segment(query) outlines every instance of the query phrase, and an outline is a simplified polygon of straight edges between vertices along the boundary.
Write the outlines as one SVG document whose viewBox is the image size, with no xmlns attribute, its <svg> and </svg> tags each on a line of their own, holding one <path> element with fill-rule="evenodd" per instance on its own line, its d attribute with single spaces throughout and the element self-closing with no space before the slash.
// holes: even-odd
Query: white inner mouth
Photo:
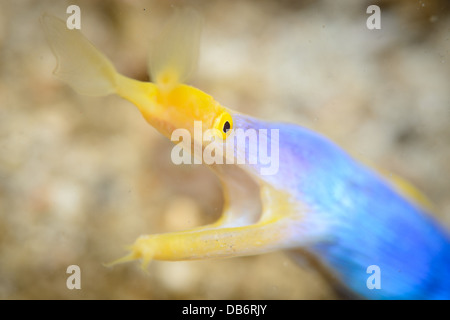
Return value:
<svg viewBox="0 0 450 320">
<path fill-rule="evenodd" d="M 214 164 L 209 166 L 219 177 L 221 179 L 224 190 L 225 198 L 225 202 L 223 215 L 227 218 L 221 226 L 222 227 L 236 227 L 245 226 L 256 223 L 261 218 L 262 212 L 262 204 L 260 190 L 260 184 L 248 173 L 239 165 L 216 165 Z"/>
</svg>

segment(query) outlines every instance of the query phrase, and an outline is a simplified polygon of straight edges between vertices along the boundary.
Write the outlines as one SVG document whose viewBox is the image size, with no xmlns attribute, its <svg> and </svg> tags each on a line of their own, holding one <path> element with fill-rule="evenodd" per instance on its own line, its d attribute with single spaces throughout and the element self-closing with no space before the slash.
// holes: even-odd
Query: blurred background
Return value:
<svg viewBox="0 0 450 320">
<path fill-rule="evenodd" d="M 198 165 L 174 166 L 170 159 L 171 143 L 149 126 L 132 104 L 117 97 L 96 98 L 81 96 L 51 75 L 56 63 L 45 40 L 38 18 L 45 12 L 67 19 L 66 8 L 73 3 L 81 7 L 81 32 L 110 58 L 121 73 L 142 80 L 148 80 L 146 63 L 150 39 L 157 35 L 174 6 L 190 5 L 197 9 L 205 18 L 199 67 L 189 83 L 210 94 L 224 106 L 264 119 L 293 122 L 325 134 L 358 158 L 378 168 L 396 173 L 410 181 L 427 195 L 434 205 L 434 216 L 450 229 L 450 35 L 449 2 L 445 0 L 361 1 L 306 0 L 256 1 L 55 1 L 0 1 L 0 299 L 339 299 L 315 271 L 295 264 L 282 252 L 250 257 L 191 262 L 152 262 L 146 274 L 136 262 L 107 268 L 102 265 L 125 254 L 124 246 L 132 243 L 139 235 L 180 230 L 212 222 L 219 217 L 224 202 L 219 181 L 207 168 Z M 366 9 L 371 3 L 381 7 L 381 30 L 368 30 Z M 73 263 L 81 268 L 81 290 L 68 290 L 66 268 Z"/>
</svg>

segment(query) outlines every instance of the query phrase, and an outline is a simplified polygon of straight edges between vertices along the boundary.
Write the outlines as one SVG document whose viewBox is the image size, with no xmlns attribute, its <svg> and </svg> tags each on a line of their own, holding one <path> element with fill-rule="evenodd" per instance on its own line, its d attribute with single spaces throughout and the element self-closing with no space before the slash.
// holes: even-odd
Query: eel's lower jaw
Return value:
<svg viewBox="0 0 450 320">
<path fill-rule="evenodd" d="M 131 247 L 128 255 L 108 264 L 108 266 L 138 259 L 141 259 L 144 270 L 151 260 L 175 261 L 233 257 L 260 254 L 282 249 L 287 249 L 291 248 L 289 230 L 290 226 L 286 219 L 277 219 L 279 220 L 267 221 L 246 226 L 227 228 L 202 229 L 195 231 L 190 231 L 169 233 L 148 235 L 139 237 Z"/>
<path fill-rule="evenodd" d="M 215 224 L 185 231 L 142 236 L 137 239 L 133 245 L 129 247 L 130 253 L 126 256 L 108 264 L 109 266 L 138 259 L 142 260 L 142 267 L 145 269 L 151 260 L 179 261 L 184 260 L 195 260 L 243 256 L 261 254 L 277 250 L 291 249 L 297 246 L 295 230 L 296 218 L 279 212 L 275 207 L 268 212 L 265 211 L 257 222 L 247 225 L 229 226 L 238 220 L 222 220 Z M 280 209 L 286 209 L 284 204 Z"/>
<path fill-rule="evenodd" d="M 220 179 L 224 190 L 225 203 L 221 217 L 214 223 L 182 231 L 140 236 L 133 245 L 127 247 L 129 254 L 105 265 L 109 267 L 118 264 L 140 259 L 144 270 L 151 260 L 182 260 L 205 259 L 211 256 L 233 256 L 238 254 L 233 250 L 221 250 L 231 246 L 230 241 L 236 233 L 240 234 L 248 227 L 253 225 L 262 217 L 261 189 L 257 181 L 237 166 L 210 165 L 209 166 Z M 219 238 L 225 237 L 225 241 Z"/>
<path fill-rule="evenodd" d="M 294 237 L 292 230 L 292 222 L 298 218 L 289 213 L 295 210 L 288 193 L 279 191 L 264 183 L 241 167 L 234 165 L 211 165 L 210 167 L 220 178 L 224 187 L 225 199 L 224 211 L 220 219 L 213 224 L 178 232 L 148 235 L 139 237 L 129 248 L 130 254 L 113 262 L 107 266 L 134 260 L 141 259 L 143 268 L 152 260 L 178 261 L 183 260 L 194 260 L 241 256 L 259 254 L 281 249 L 292 248 Z"/>
</svg>

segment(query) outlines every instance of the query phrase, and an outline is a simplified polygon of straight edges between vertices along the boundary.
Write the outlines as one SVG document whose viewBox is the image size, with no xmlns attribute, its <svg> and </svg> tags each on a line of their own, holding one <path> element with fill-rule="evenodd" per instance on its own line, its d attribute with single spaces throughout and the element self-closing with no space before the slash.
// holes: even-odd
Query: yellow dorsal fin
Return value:
<svg viewBox="0 0 450 320">
<path fill-rule="evenodd" d="M 169 19 L 163 31 L 155 40 L 152 45 L 152 50 L 149 57 L 148 68 L 153 82 L 157 84 L 159 88 L 169 90 L 179 83 L 183 83 L 191 74 L 195 69 L 197 65 L 199 50 L 202 21 L 200 16 L 197 12 L 190 8 L 184 8 L 176 11 Z"/>
<path fill-rule="evenodd" d="M 56 76 L 71 86 L 79 93 L 88 95 L 99 96 L 115 93 L 116 89 L 117 72 L 112 64 L 107 57 L 100 52 L 77 30 L 69 30 L 64 21 L 48 14 L 44 14 L 41 19 L 47 38 L 54 54 L 56 56 L 58 65 L 54 72 Z"/>
<path fill-rule="evenodd" d="M 354 158 L 371 168 L 388 182 L 395 190 L 408 199 L 417 205 L 429 212 L 433 211 L 434 207 L 433 203 L 429 199 L 426 195 L 425 195 L 417 188 L 410 182 L 400 176 L 389 171 L 383 169 L 375 165 L 367 159 L 360 156 Z"/>
<path fill-rule="evenodd" d="M 431 201 L 419 190 L 408 181 L 405 179 L 397 175 L 390 172 L 387 172 L 383 170 L 377 170 L 381 175 L 386 178 L 397 191 L 409 199 L 428 211 L 432 211 L 433 205 Z"/>
</svg>

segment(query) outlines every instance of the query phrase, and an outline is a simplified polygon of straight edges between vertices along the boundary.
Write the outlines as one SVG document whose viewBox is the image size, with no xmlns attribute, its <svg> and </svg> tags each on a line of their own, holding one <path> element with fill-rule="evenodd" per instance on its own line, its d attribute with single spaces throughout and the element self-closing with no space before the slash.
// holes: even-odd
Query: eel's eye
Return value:
<svg viewBox="0 0 450 320">
<path fill-rule="evenodd" d="M 223 132 L 226 133 L 231 129 L 231 126 L 229 122 L 230 121 L 226 121 L 224 124 L 223 128 Z"/>
<path fill-rule="evenodd" d="M 230 114 L 226 112 L 224 112 L 218 116 L 215 122 L 214 127 L 216 129 L 220 131 L 221 139 L 225 140 L 230 132 L 231 129 L 233 129 L 233 122 L 232 118 Z"/>
</svg>

